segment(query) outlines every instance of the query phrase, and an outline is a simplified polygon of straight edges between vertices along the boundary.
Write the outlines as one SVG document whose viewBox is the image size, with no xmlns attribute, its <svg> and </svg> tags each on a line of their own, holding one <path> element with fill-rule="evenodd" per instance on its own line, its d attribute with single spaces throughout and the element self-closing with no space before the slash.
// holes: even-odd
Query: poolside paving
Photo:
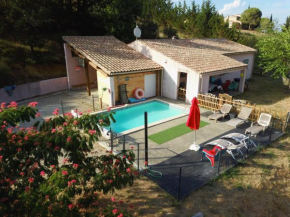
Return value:
<svg viewBox="0 0 290 217">
<path fill-rule="evenodd" d="M 226 134 L 234 132 L 244 133 L 246 128 L 250 126 L 249 122 L 235 129 L 225 123 L 227 120 L 221 121 L 216 123 L 213 121 L 209 121 L 207 117 L 212 113 L 211 111 L 201 108 L 201 120 L 208 122 L 210 124 L 201 128 L 197 132 L 197 138 L 196 142 L 201 145 L 200 151 L 196 152 L 188 149 L 193 142 L 193 132 L 184 135 L 162 144 L 159 145 L 148 139 L 149 154 L 149 160 L 148 162 L 151 169 L 162 173 L 162 177 L 158 178 L 148 175 L 147 176 L 155 182 L 162 188 L 178 200 L 181 200 L 192 192 L 196 190 L 217 177 L 217 168 L 212 168 L 208 160 L 204 159 L 201 163 L 201 151 L 205 144 Z M 125 136 L 125 149 L 129 149 L 131 145 L 134 146 L 134 150 L 137 157 L 137 144 L 139 144 L 140 152 L 139 151 L 140 156 L 139 160 L 140 166 L 144 168 L 145 154 L 144 130 L 140 130 Z M 183 117 L 148 128 L 148 135 L 156 133 L 180 124 L 186 123 L 187 117 Z M 234 160 L 227 152 L 221 156 L 221 162 L 220 173 L 224 172 L 233 166 L 237 165 L 238 161 Z M 255 143 L 261 145 L 265 145 L 269 144 L 269 131 L 265 135 L 254 138 Z M 274 129 L 272 132 L 271 142 L 283 135 L 283 133 Z M 116 141 L 114 143 L 114 150 L 119 151 L 123 150 L 123 144 Z M 179 176 L 180 168 L 182 168 L 181 183 L 180 192 L 178 191 L 179 187 Z M 180 106 L 191 106 L 179 101 L 177 101 Z M 252 148 L 249 153 L 250 155 L 256 148 Z M 162 100 L 170 102 L 171 100 L 162 98 Z M 136 166 L 138 163 L 138 159 L 136 156 Z M 109 147 L 100 142 L 103 145 L 109 149 Z M 242 151 L 246 152 L 246 148 Z M 242 158 L 237 158 L 238 160 Z"/>
</svg>

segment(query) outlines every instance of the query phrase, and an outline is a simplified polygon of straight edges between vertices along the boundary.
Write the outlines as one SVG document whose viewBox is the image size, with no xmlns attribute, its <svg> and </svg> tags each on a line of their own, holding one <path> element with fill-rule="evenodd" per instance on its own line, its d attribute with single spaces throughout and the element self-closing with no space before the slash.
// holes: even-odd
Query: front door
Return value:
<svg viewBox="0 0 290 217">
<path fill-rule="evenodd" d="M 148 74 L 150 75 L 145 75 L 144 78 L 144 90 L 145 88 L 144 93 L 145 91 L 144 96 L 145 98 L 152 97 L 156 96 L 156 74 Z"/>
</svg>

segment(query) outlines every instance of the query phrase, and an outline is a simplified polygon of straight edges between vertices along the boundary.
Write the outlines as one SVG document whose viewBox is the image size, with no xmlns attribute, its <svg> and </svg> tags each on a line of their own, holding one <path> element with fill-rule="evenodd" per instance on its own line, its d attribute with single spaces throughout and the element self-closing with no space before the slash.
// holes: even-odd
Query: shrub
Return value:
<svg viewBox="0 0 290 217">
<path fill-rule="evenodd" d="M 8 105 L 1 103 L 0 111 L 0 216 L 81 216 L 81 210 L 86 209 L 85 216 L 97 216 L 101 215 L 108 216 L 128 216 L 129 212 L 121 212 L 116 203 L 105 207 L 99 204 L 99 194 L 111 192 L 127 185 L 132 185 L 137 175 L 132 166 L 134 159 L 133 151 L 128 151 L 120 155 L 113 155 L 110 151 L 105 155 L 93 157 L 89 155 L 94 143 L 100 134 L 97 124 L 104 126 L 109 126 L 110 122 L 114 120 L 112 113 L 99 115 L 83 115 L 79 118 L 75 118 L 69 113 L 62 117 L 58 115 L 58 108 L 53 113 L 55 117 L 47 119 L 40 124 L 39 120 L 30 128 L 19 128 L 19 122 L 29 122 L 33 118 L 40 115 L 35 107 L 37 103 L 33 102 L 26 106 L 18 107 L 16 102 L 12 102 Z"/>
</svg>

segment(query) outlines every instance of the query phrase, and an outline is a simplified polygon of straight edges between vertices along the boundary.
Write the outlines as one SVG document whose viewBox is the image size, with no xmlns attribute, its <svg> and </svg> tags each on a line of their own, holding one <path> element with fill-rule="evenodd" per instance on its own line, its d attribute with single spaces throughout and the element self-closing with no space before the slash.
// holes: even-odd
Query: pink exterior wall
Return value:
<svg viewBox="0 0 290 217">
<path fill-rule="evenodd" d="M 31 98 L 34 97 L 51 93 L 61 91 L 68 90 L 68 88 L 67 77 L 63 77 L 59 78 L 51 79 L 37 82 L 33 82 L 20 85 L 17 85 L 15 89 L 13 90 L 13 94 L 14 95 L 10 96 L 5 92 L 4 88 L 0 89 L 0 102 L 5 102 L 7 103 L 13 101 L 18 101 Z"/>
<path fill-rule="evenodd" d="M 64 43 L 65 59 L 66 63 L 67 75 L 69 87 L 70 89 L 74 87 L 76 85 L 81 85 L 85 86 L 86 84 L 86 82 L 85 69 L 81 67 L 79 71 L 76 71 L 75 67 L 78 66 L 78 57 L 72 57 L 72 53 L 67 44 L 68 43 Z M 96 71 L 93 67 L 89 66 L 89 71 L 90 83 L 94 83 L 90 85 L 92 86 L 90 87 L 96 87 L 97 83 L 97 80 Z"/>
</svg>

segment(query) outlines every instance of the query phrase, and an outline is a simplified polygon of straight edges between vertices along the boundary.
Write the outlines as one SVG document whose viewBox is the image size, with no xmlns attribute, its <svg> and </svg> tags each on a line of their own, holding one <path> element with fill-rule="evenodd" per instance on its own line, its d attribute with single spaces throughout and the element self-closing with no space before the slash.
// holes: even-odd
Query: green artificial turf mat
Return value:
<svg viewBox="0 0 290 217">
<path fill-rule="evenodd" d="M 187 127 L 185 123 L 173 127 L 149 136 L 148 138 L 156 143 L 160 145 L 166 142 L 181 136 L 193 131 L 188 127 Z M 200 128 L 201 128 L 209 124 L 209 123 L 202 121 L 200 123 Z"/>
</svg>

